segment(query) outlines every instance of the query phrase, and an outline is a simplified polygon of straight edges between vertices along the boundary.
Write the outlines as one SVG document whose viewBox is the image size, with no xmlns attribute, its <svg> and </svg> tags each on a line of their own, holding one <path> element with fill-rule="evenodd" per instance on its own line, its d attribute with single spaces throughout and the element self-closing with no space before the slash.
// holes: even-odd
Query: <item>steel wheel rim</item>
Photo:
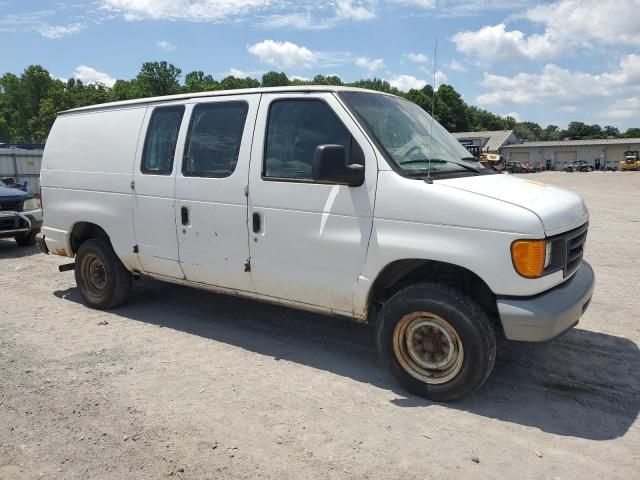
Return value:
<svg viewBox="0 0 640 480">
<path fill-rule="evenodd" d="M 102 296 L 106 288 L 107 280 L 106 268 L 100 257 L 94 254 L 88 254 L 82 259 L 81 272 L 87 291 L 92 297 L 98 297 Z"/>
<path fill-rule="evenodd" d="M 393 347 L 397 359 L 406 372 L 415 378 L 428 384 L 441 384 L 450 381 L 459 373 L 462 367 L 464 356 L 464 349 L 459 335 L 452 325 L 440 316 L 427 312 L 414 312 L 403 317 L 395 327 L 393 335 Z"/>
</svg>

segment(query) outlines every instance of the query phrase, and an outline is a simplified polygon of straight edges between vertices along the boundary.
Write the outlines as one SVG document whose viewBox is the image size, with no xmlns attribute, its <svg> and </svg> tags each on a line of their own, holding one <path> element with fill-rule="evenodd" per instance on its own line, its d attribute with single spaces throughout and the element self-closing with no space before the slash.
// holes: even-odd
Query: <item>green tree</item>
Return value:
<svg viewBox="0 0 640 480">
<path fill-rule="evenodd" d="M 214 80 L 214 79 L 211 75 L 207 75 L 202 71 L 195 71 L 188 73 L 185 77 L 185 83 L 183 91 L 187 93 L 191 93 L 216 90 L 220 89 L 220 83 Z"/>
<path fill-rule="evenodd" d="M 515 125 L 514 130 L 515 135 L 519 138 L 523 140 L 533 141 L 542 139 L 543 137 L 542 128 L 537 123 L 531 122 L 520 122 Z"/>
<path fill-rule="evenodd" d="M 179 81 L 182 72 L 181 69 L 164 61 L 159 62 L 147 62 L 143 63 L 140 73 L 137 75 L 135 89 L 138 97 L 148 97 L 169 95 L 179 93 L 181 88 Z"/>
<path fill-rule="evenodd" d="M 232 76 L 228 76 L 221 81 L 221 90 L 237 89 L 256 88 L 260 87 L 260 82 L 255 79 L 248 77 L 243 79 Z"/>
<path fill-rule="evenodd" d="M 262 77 L 262 87 L 269 87 L 288 86 L 290 83 L 289 79 L 285 73 L 281 72 L 280 73 L 272 71 L 265 73 Z"/>
<path fill-rule="evenodd" d="M 541 140 L 550 141 L 556 141 L 561 139 L 561 132 L 558 126 L 551 124 L 543 129 Z"/>
<path fill-rule="evenodd" d="M 625 138 L 640 138 L 640 128 L 631 128 L 627 129 L 624 135 Z"/>
<path fill-rule="evenodd" d="M 311 82 L 304 82 L 316 85 L 330 85 L 339 86 L 343 85 L 343 81 L 339 77 L 335 75 L 329 76 L 320 75 L 316 75 Z"/>
<path fill-rule="evenodd" d="M 608 138 L 611 137 L 615 138 L 619 138 L 621 135 L 619 129 L 615 127 L 608 125 L 602 129 L 602 131 L 603 135 Z"/>
<path fill-rule="evenodd" d="M 437 110 L 438 118 L 442 118 L 443 122 L 443 126 L 452 132 L 458 132 L 469 131 L 470 125 L 468 111 L 468 107 L 458 92 L 450 85 L 442 84 L 436 92 L 437 105 L 441 106 Z"/>
</svg>

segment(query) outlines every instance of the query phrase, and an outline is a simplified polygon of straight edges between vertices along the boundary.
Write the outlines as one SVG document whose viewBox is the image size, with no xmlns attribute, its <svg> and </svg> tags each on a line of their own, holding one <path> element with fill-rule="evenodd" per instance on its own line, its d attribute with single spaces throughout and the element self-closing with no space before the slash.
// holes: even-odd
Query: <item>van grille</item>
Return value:
<svg viewBox="0 0 640 480">
<path fill-rule="evenodd" d="M 23 204 L 22 200 L 9 199 L 11 200 L 0 200 L 0 211 L 22 211 Z"/>
<path fill-rule="evenodd" d="M 588 224 L 585 225 L 561 235 L 565 241 L 566 249 L 564 267 L 564 276 L 566 277 L 574 273 L 579 267 L 583 258 L 584 250 L 588 229 Z"/>
<path fill-rule="evenodd" d="M 584 246 L 588 232 L 586 230 L 576 236 L 568 239 L 567 244 L 567 257 L 565 267 L 565 276 L 567 276 L 574 272 L 579 266 L 583 258 Z"/>
</svg>

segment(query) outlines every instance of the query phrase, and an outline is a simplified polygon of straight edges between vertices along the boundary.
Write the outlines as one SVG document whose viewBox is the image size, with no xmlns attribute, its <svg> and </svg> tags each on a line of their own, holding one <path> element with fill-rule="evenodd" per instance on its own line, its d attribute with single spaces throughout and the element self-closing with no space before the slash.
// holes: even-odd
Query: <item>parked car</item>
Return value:
<svg viewBox="0 0 640 480">
<path fill-rule="evenodd" d="M 21 246 L 33 246 L 36 242 L 36 234 L 39 233 L 42 225 L 42 212 L 39 201 L 33 194 L 23 191 L 16 187 L 7 185 L 3 180 L 0 180 L 0 238 L 14 238 L 17 244 Z"/>
<path fill-rule="evenodd" d="M 517 161 L 508 161 L 505 168 L 508 173 L 531 173 L 534 171 L 533 170 Z"/>
<path fill-rule="evenodd" d="M 595 169 L 591 164 L 583 160 L 581 160 L 572 162 L 563 169 L 563 171 L 568 172 L 591 172 Z"/>
<path fill-rule="evenodd" d="M 468 152 L 419 106 L 395 96 L 358 89 L 330 86 L 271 88 L 182 95 L 99 105 L 63 112 L 56 119 L 45 147 L 41 177 L 45 224 L 39 242 L 42 250 L 75 259 L 60 270 L 74 269 L 79 292 L 89 307 L 106 310 L 123 304 L 137 275 L 349 318 L 375 325 L 378 349 L 384 362 L 409 391 L 442 402 L 463 397 L 481 386 L 493 370 L 496 352 L 495 329 L 500 327 L 508 339 L 537 342 L 552 339 L 574 326 L 587 308 L 594 288 L 594 272 L 582 258 L 589 217 L 584 201 L 575 193 L 488 171 L 479 164 L 467 162 Z"/>
</svg>

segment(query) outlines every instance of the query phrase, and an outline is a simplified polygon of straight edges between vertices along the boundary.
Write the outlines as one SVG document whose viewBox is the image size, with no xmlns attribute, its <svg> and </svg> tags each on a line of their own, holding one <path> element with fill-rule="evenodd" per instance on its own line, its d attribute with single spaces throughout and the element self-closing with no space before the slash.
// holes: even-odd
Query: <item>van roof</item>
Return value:
<svg viewBox="0 0 640 480">
<path fill-rule="evenodd" d="M 310 85 L 304 86 L 267 87 L 227 90 L 221 90 L 152 97 L 143 98 L 85 106 L 61 112 L 63 114 L 92 111 L 115 108 L 139 106 L 200 98 L 248 94 L 276 93 L 291 92 L 329 92 L 352 91 L 365 92 L 384 95 L 392 95 L 388 93 L 354 87 L 336 86 L 326 86 Z"/>
</svg>

